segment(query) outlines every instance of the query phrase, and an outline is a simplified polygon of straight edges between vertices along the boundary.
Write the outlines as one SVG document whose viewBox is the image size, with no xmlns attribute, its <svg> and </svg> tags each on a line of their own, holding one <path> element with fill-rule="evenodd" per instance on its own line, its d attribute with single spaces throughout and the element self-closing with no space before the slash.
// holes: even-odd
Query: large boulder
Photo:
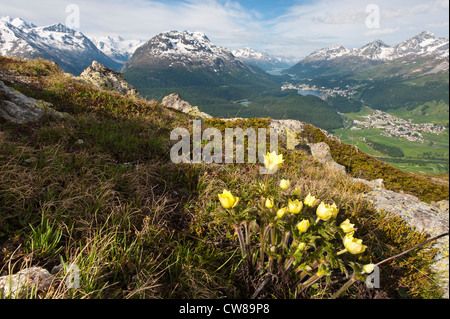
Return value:
<svg viewBox="0 0 450 319">
<path fill-rule="evenodd" d="M 138 91 L 131 85 L 125 80 L 121 73 L 117 72 L 116 71 L 105 66 L 94 60 L 91 65 L 85 70 L 80 75 L 79 79 L 86 83 L 91 84 L 99 88 L 110 91 L 114 91 L 124 95 L 129 95 L 138 97 L 139 95 Z"/>
<path fill-rule="evenodd" d="M 193 106 L 189 103 L 182 99 L 182 98 L 179 94 L 173 93 L 168 96 L 164 97 L 161 104 L 165 106 L 166 107 L 174 109 L 186 114 L 190 115 L 190 116 L 204 119 L 207 118 L 213 118 L 210 115 L 200 111 L 197 106 Z"/>
<path fill-rule="evenodd" d="M 67 114 L 59 112 L 52 108 L 53 104 L 43 101 L 28 97 L 12 88 L 8 87 L 0 80 L 0 117 L 14 123 L 20 124 L 36 122 L 46 115 L 49 115 L 61 118 L 67 117 Z"/>
<path fill-rule="evenodd" d="M 346 172 L 345 166 L 342 165 L 335 162 L 332 157 L 330 147 L 329 145 L 323 142 L 319 142 L 321 143 L 309 143 L 308 145 L 310 148 L 312 156 L 318 161 L 324 164 L 335 171 L 340 173 L 345 174 Z"/>
<path fill-rule="evenodd" d="M 48 289 L 52 284 L 54 280 L 54 276 L 44 269 L 39 267 L 33 267 L 24 269 L 13 275 L 8 275 L 0 277 L 0 298 L 10 298 L 12 299 L 24 297 L 27 291 L 29 292 L 34 291 L 40 291 Z"/>
</svg>

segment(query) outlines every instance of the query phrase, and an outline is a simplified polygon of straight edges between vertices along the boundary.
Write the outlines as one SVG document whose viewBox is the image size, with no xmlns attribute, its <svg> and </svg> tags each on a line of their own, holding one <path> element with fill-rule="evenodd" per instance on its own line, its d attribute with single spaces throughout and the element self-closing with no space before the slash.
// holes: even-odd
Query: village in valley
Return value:
<svg viewBox="0 0 450 319">
<path fill-rule="evenodd" d="M 375 110 L 372 114 L 362 116 L 365 120 L 353 120 L 353 125 L 352 130 L 358 130 L 364 128 L 374 128 L 384 130 L 379 134 L 389 137 L 405 138 L 410 141 L 422 143 L 426 142 L 422 133 L 427 133 L 439 135 L 444 132 L 446 128 L 442 125 L 434 123 L 412 123 L 412 119 L 405 120 L 379 110 Z"/>
<path fill-rule="evenodd" d="M 334 87 L 336 88 L 330 88 L 322 87 L 318 88 L 316 85 L 302 84 L 294 84 L 288 83 L 290 84 L 285 84 L 280 88 L 283 90 L 292 89 L 290 90 L 307 91 L 316 91 L 322 100 L 326 100 L 327 98 L 337 96 L 350 97 L 356 94 L 356 89 L 360 86 L 352 87 L 348 85 L 344 88 Z"/>
</svg>

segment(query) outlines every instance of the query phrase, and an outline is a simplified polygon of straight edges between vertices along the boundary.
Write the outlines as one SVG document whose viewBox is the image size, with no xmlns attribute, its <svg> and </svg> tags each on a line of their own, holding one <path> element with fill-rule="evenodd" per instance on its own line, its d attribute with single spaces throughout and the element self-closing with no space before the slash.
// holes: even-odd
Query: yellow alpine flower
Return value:
<svg viewBox="0 0 450 319">
<path fill-rule="evenodd" d="M 264 156 L 264 164 L 266 169 L 271 173 L 273 173 L 277 171 L 281 166 L 284 161 L 283 158 L 283 154 L 277 155 L 275 151 L 271 153 L 267 152 L 267 154 L 268 155 Z"/>
<path fill-rule="evenodd" d="M 373 272 L 375 267 L 375 265 L 373 264 L 368 264 L 364 266 L 363 267 L 363 273 L 369 274 Z"/>
<path fill-rule="evenodd" d="M 351 253 L 352 254 L 359 254 L 363 252 L 368 247 L 362 244 L 362 239 L 358 239 L 353 237 L 353 232 L 348 234 L 344 237 L 343 243 L 347 251 Z"/>
<path fill-rule="evenodd" d="M 288 208 L 289 212 L 293 214 L 297 214 L 301 211 L 303 207 L 303 203 L 296 199 L 297 200 L 293 201 L 289 199 Z"/>
<path fill-rule="evenodd" d="M 340 227 L 346 234 L 349 233 L 353 232 L 357 230 L 357 228 L 354 228 L 354 224 L 351 224 L 349 219 L 346 219 L 345 221 L 340 224 Z"/>
<path fill-rule="evenodd" d="M 313 207 L 319 204 L 320 200 L 315 198 L 313 195 L 312 197 L 310 192 L 305 198 L 304 200 L 304 204 L 308 206 Z"/>
<path fill-rule="evenodd" d="M 297 225 L 297 229 L 301 232 L 302 232 L 302 233 L 307 231 L 310 226 L 310 224 L 309 220 L 303 219 L 305 220 L 303 220 Z"/>
<path fill-rule="evenodd" d="M 225 209 L 233 208 L 237 205 L 239 201 L 239 197 L 236 197 L 231 194 L 232 193 L 227 190 L 224 190 L 222 194 L 218 194 L 219 199 L 222 205 Z"/>
<path fill-rule="evenodd" d="M 270 209 L 273 208 L 274 204 L 273 199 L 269 198 L 267 198 L 265 202 L 265 204 L 266 208 Z"/>
<path fill-rule="evenodd" d="M 288 189 L 289 188 L 291 183 L 289 182 L 291 181 L 287 180 L 284 179 L 280 181 L 280 188 L 284 190 Z"/>
<path fill-rule="evenodd" d="M 326 204 L 323 202 L 321 202 L 318 207 L 316 211 L 316 215 L 317 215 L 319 219 L 321 219 L 325 221 L 327 221 L 333 217 L 334 218 L 337 216 L 338 210 L 337 206 L 334 204 L 332 205 Z"/>
<path fill-rule="evenodd" d="M 287 211 L 287 207 L 286 207 L 279 209 L 277 212 L 277 214 L 278 218 L 282 218 L 286 212 Z"/>
</svg>

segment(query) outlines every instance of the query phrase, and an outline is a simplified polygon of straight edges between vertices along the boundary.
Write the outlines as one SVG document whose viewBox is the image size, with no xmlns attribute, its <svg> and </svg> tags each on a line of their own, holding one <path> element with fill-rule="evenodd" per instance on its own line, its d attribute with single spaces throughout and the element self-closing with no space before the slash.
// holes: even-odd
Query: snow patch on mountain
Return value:
<svg viewBox="0 0 450 319">
<path fill-rule="evenodd" d="M 7 56 L 23 58 L 34 58 L 41 57 L 56 62 L 65 71 L 78 75 L 95 60 L 109 67 L 116 69 L 120 68 L 120 64 L 116 63 L 97 48 L 95 44 L 82 33 L 69 28 L 60 23 L 47 26 L 37 26 L 22 19 L 5 16 L 0 19 L 0 54 Z"/>
<path fill-rule="evenodd" d="M 395 46 L 389 46 L 380 40 L 376 40 L 358 49 L 348 49 L 342 46 L 334 46 L 318 50 L 306 57 L 302 62 L 312 62 L 333 60 L 340 57 L 360 57 L 368 60 L 385 62 L 400 58 L 411 56 L 411 57 L 424 56 L 433 56 L 437 59 L 448 59 L 449 55 L 449 40 L 444 38 L 437 38 L 433 33 L 425 31 Z"/>
<path fill-rule="evenodd" d="M 125 70 L 138 60 L 148 66 L 156 68 L 177 67 L 182 67 L 191 70 L 198 67 L 207 68 L 219 73 L 224 70 L 230 71 L 232 69 L 245 69 L 250 72 L 252 68 L 236 58 L 231 51 L 223 47 L 217 46 L 210 41 L 207 36 L 200 32 L 186 31 L 168 31 L 155 36 L 146 43 L 138 48 L 132 57 L 127 63 L 124 68 Z"/>
<path fill-rule="evenodd" d="M 93 36 L 88 36 L 91 40 L 103 53 L 117 62 L 123 64 L 133 55 L 137 48 L 144 44 L 146 42 L 142 40 L 127 40 L 119 36 L 103 36 L 99 37 Z"/>
<path fill-rule="evenodd" d="M 293 65 L 298 61 L 297 59 L 281 56 L 276 56 L 269 54 L 265 52 L 257 51 L 250 48 L 242 48 L 244 49 L 232 50 L 233 55 L 237 58 L 246 63 L 258 66 L 264 70 L 280 69 L 284 69 L 289 67 Z"/>
</svg>

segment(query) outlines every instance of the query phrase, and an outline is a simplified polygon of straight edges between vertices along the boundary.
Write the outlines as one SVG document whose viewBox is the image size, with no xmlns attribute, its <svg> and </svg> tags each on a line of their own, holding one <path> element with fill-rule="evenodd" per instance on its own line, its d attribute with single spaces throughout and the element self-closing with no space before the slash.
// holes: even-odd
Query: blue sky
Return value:
<svg viewBox="0 0 450 319">
<path fill-rule="evenodd" d="M 78 30 L 88 35 L 119 35 L 128 39 L 136 38 L 146 40 L 162 32 L 170 30 L 189 30 L 204 32 L 213 43 L 232 49 L 247 47 L 279 55 L 293 56 L 301 58 L 318 49 L 334 45 L 342 45 L 348 48 L 360 47 L 378 38 L 390 45 L 395 45 L 425 30 L 433 32 L 436 36 L 448 38 L 449 18 L 449 0 L 441 0 L 281 0 L 277 1 L 261 0 L 112 0 L 107 1 L 91 0 L 0 0 L 0 16 L 20 17 L 38 25 L 48 25 L 58 22 L 65 23 L 68 15 L 66 9 L 69 4 L 76 4 L 80 11 L 80 25 Z M 367 18 L 374 18 L 374 11 L 367 11 L 369 4 L 374 4 L 378 10 L 379 25 L 367 24 Z"/>
</svg>

